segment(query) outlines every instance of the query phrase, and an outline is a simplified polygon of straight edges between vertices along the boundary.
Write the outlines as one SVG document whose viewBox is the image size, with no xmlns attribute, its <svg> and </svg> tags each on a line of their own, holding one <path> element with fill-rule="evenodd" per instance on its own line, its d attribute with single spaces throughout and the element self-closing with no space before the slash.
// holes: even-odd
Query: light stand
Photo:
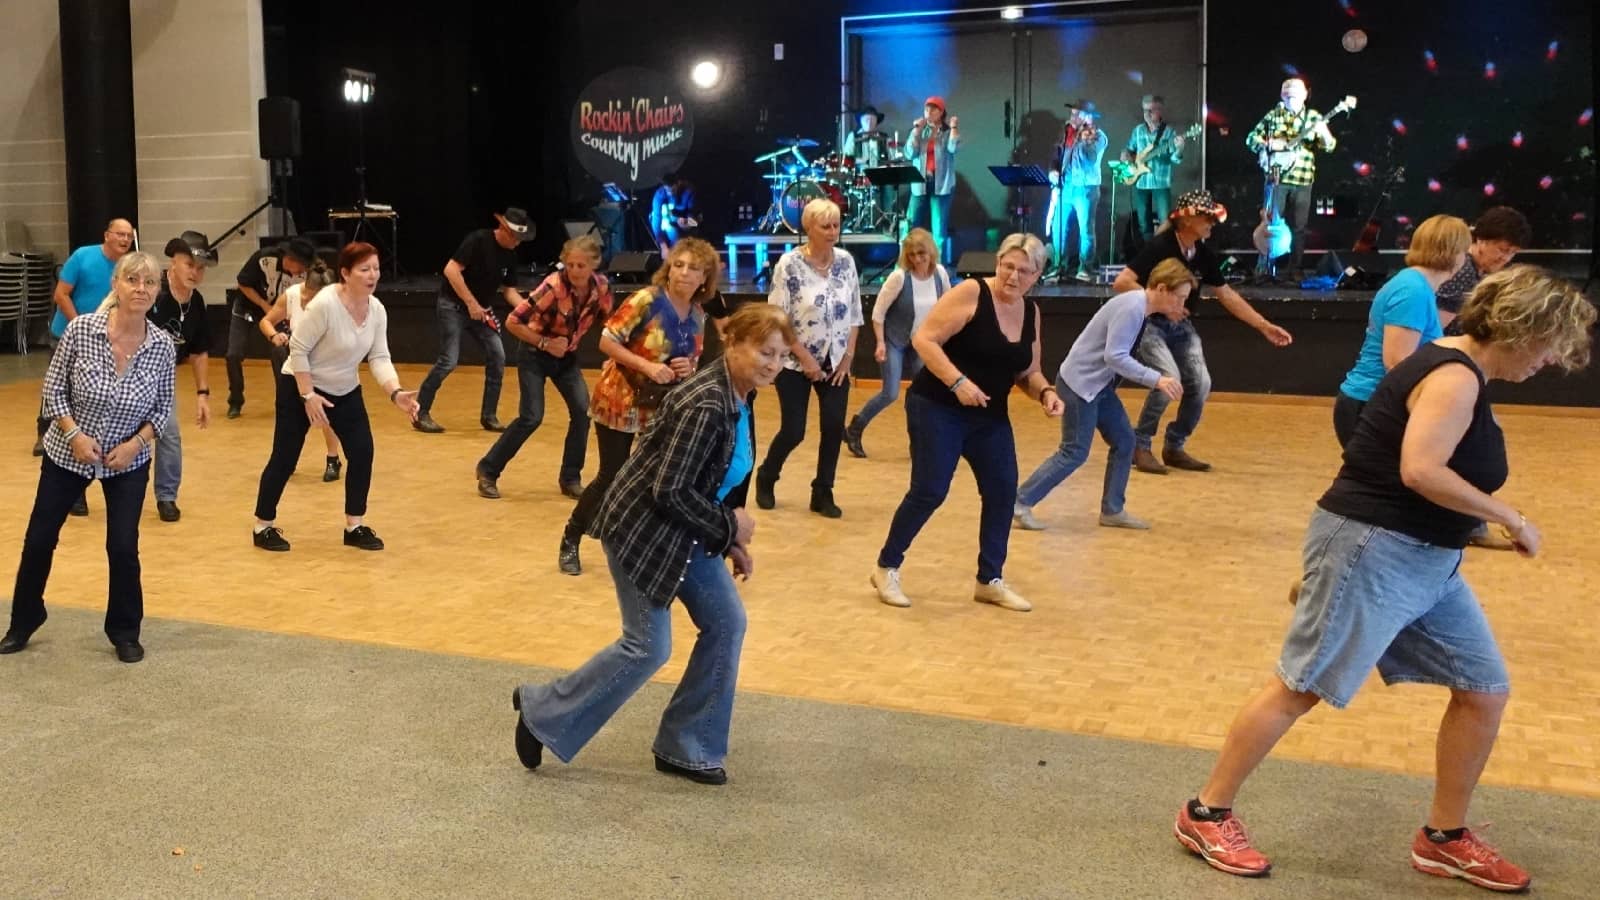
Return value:
<svg viewBox="0 0 1600 900">
<path fill-rule="evenodd" d="M 387 253 L 392 263 L 394 276 L 399 278 L 403 274 L 397 254 L 397 223 L 394 211 L 388 207 L 370 207 L 367 193 L 365 157 L 364 112 L 375 93 L 376 73 L 347 67 L 341 69 L 343 97 L 348 104 L 354 107 L 357 127 L 357 163 L 354 169 L 357 182 L 357 197 L 355 208 L 356 225 L 352 233 L 351 242 L 365 239 Z M 391 223 L 393 243 L 385 242 L 369 220 L 369 210 L 379 212 L 380 217 L 388 217 Z"/>
</svg>

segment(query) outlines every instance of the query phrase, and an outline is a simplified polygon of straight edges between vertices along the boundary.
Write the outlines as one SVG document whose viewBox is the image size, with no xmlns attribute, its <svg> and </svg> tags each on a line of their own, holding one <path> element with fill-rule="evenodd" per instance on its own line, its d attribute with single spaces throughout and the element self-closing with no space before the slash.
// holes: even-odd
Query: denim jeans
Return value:
<svg viewBox="0 0 1600 900">
<path fill-rule="evenodd" d="M 256 339 L 265 340 L 258 328 L 257 321 L 261 313 L 250 301 L 241 298 L 236 300 L 230 312 L 227 348 L 225 354 L 228 383 L 228 403 L 230 407 L 237 406 L 241 407 L 244 403 L 244 373 L 243 362 L 253 334 Z M 274 380 L 282 366 L 273 368 Z"/>
<path fill-rule="evenodd" d="M 1460 574 L 1463 550 L 1432 545 L 1404 534 L 1342 517 L 1318 507 L 1313 513 L 1303 546 L 1302 585 L 1278 665 L 1278 676 L 1290 690 L 1314 693 L 1338 709 L 1346 706 L 1375 667 L 1386 683 L 1428 683 L 1476 693 L 1501 694 L 1509 692 L 1508 672 L 1482 608 Z"/>
<path fill-rule="evenodd" d="M 900 395 L 902 379 L 914 379 L 923 367 L 922 359 L 910 346 L 902 346 L 885 341 L 885 360 L 880 365 L 882 384 L 880 392 L 869 399 L 853 419 L 862 430 L 884 409 L 893 404 Z"/>
<path fill-rule="evenodd" d="M 1088 457 L 1094 432 L 1098 429 L 1109 447 L 1101 499 L 1101 513 L 1115 515 L 1123 510 L 1135 444 L 1135 439 L 1126 411 L 1115 391 L 1115 381 L 1102 390 L 1093 400 L 1085 401 L 1058 376 L 1056 383 L 1057 392 L 1064 402 L 1065 410 L 1061 420 L 1062 438 L 1059 448 L 1039 466 L 1018 489 L 1018 504 L 1031 507 L 1042 501 L 1054 487 L 1078 469 Z"/>
<path fill-rule="evenodd" d="M 981 501 L 977 581 L 985 583 L 1001 576 L 1006 557 L 1017 488 L 1017 468 L 1013 432 L 1009 421 L 977 408 L 953 407 L 908 391 L 906 402 L 906 415 L 911 451 L 910 486 L 894 515 L 886 540 L 878 556 L 878 566 L 897 569 L 923 526 L 944 501 L 959 461 L 965 458 L 976 479 Z"/>
<path fill-rule="evenodd" d="M 652 750 L 657 757 L 686 769 L 721 768 L 726 758 L 741 649 L 746 627 L 746 613 L 726 564 L 720 557 L 699 557 L 689 565 L 677 594 L 699 633 L 683 675 L 663 715 Z M 559 759 L 569 763 L 618 710 L 671 656 L 671 607 L 647 602 L 619 567 L 609 546 L 605 546 L 608 564 L 617 591 L 623 635 L 575 671 L 549 684 L 520 686 L 523 722 L 532 734 Z"/>
<path fill-rule="evenodd" d="M 1166 220 L 1171 211 L 1171 188 L 1133 188 L 1133 207 L 1135 219 L 1139 232 L 1145 240 L 1151 239 L 1156 231 Z"/>
<path fill-rule="evenodd" d="M 825 381 L 812 382 L 800 371 L 785 369 L 777 377 L 775 384 L 780 404 L 781 423 L 758 470 L 760 477 L 776 483 L 787 458 L 804 439 L 811 392 L 815 392 L 818 398 L 820 431 L 816 475 L 811 484 L 813 490 L 831 490 L 834 483 L 843 438 L 849 391 L 848 376 L 840 386 Z"/>
<path fill-rule="evenodd" d="M 1101 189 L 1099 185 L 1081 186 L 1067 186 L 1060 187 L 1061 195 L 1058 202 L 1052 236 L 1052 242 L 1058 266 L 1065 268 L 1073 258 L 1068 251 L 1069 221 L 1075 221 L 1078 238 L 1075 267 L 1079 271 L 1086 271 L 1094 264 L 1096 212 Z"/>
<path fill-rule="evenodd" d="M 1164 444 L 1173 449 L 1182 449 L 1198 425 L 1212 384 L 1203 354 L 1201 342 L 1190 318 L 1175 323 L 1162 316 L 1153 316 L 1147 320 L 1136 356 L 1147 365 L 1164 375 L 1178 379 L 1184 389 L 1176 418 L 1167 427 Z M 1159 390 L 1152 389 L 1145 400 L 1135 431 L 1138 449 L 1150 449 L 1161 419 L 1172 400 Z"/>
<path fill-rule="evenodd" d="M 949 263 L 947 245 L 949 216 L 953 195 L 932 195 L 925 192 L 920 195 L 913 194 L 910 198 L 907 214 L 908 227 L 913 228 L 921 227 L 930 228 L 941 262 Z"/>
<path fill-rule="evenodd" d="M 495 415 L 503 381 L 505 364 L 505 349 L 500 335 L 484 322 L 472 320 L 464 305 L 454 297 L 438 297 L 436 301 L 436 316 L 439 340 L 439 352 L 435 362 L 419 389 L 418 399 L 421 413 L 429 413 L 436 395 L 446 377 L 456 368 L 459 358 L 460 341 L 463 333 L 472 337 L 482 348 L 485 359 L 484 385 L 479 418 L 488 418 Z"/>
<path fill-rule="evenodd" d="M 579 483 L 585 459 L 589 431 L 588 390 L 574 350 L 561 359 L 525 346 L 520 351 L 517 369 L 519 389 L 519 413 L 478 464 L 479 468 L 496 479 L 542 423 L 545 409 L 545 384 L 547 379 L 553 381 L 566 404 L 569 420 L 558 478 L 559 485 Z"/>
<path fill-rule="evenodd" d="M 139 521 L 150 477 L 149 464 L 100 481 L 106 504 L 106 548 L 109 570 L 107 608 L 103 629 L 112 643 L 139 640 L 143 609 L 143 601 L 139 552 Z M 83 494 L 92 480 L 59 467 L 46 456 L 41 461 L 39 484 L 27 527 L 14 587 L 9 631 L 29 635 L 46 620 L 44 594 L 59 536 L 71 506 Z"/>
<path fill-rule="evenodd" d="M 182 477 L 182 441 L 179 424 L 181 413 L 175 410 L 169 418 L 166 429 L 157 436 L 153 463 L 155 499 L 159 501 L 176 501 Z"/>
</svg>

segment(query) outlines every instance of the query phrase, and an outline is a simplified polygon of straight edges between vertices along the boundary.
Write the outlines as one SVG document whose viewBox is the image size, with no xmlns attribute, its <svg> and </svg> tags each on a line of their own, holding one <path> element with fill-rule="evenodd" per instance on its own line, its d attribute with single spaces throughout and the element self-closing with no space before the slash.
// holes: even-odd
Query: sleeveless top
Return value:
<svg viewBox="0 0 1600 900">
<path fill-rule="evenodd" d="M 1463 548 L 1480 520 L 1437 505 L 1405 485 L 1400 476 L 1400 450 L 1410 413 L 1405 404 L 1418 383 L 1437 368 L 1448 363 L 1464 363 L 1478 377 L 1479 389 L 1472 421 L 1446 465 L 1481 492 L 1492 493 L 1502 487 L 1509 473 L 1503 432 L 1493 416 L 1482 373 L 1468 355 L 1458 350 L 1426 343 L 1389 372 L 1368 401 L 1344 453 L 1343 466 L 1329 490 L 1319 499 L 1319 506 L 1332 513 L 1411 536 L 1427 543 L 1448 548 Z"/>
<path fill-rule="evenodd" d="M 986 280 L 980 277 L 978 304 L 973 318 L 943 345 L 944 352 L 961 373 L 990 397 L 987 407 L 962 407 L 970 412 L 997 418 L 1007 418 L 1007 401 L 1016 377 L 1032 365 L 1036 317 L 1036 305 L 1032 299 L 1024 297 L 1023 326 L 1018 342 L 1011 342 L 1000 328 L 993 298 Z M 951 406 L 961 407 L 959 399 L 942 381 L 925 368 L 915 378 L 910 390 L 928 399 Z"/>
</svg>

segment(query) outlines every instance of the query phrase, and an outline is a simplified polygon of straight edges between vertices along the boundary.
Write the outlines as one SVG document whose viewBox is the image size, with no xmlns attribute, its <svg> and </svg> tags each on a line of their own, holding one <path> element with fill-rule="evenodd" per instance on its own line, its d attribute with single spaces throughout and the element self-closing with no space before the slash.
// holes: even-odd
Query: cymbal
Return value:
<svg viewBox="0 0 1600 900">
<path fill-rule="evenodd" d="M 784 147 L 776 151 L 759 156 L 752 161 L 757 164 L 767 162 L 790 153 L 791 147 Z"/>
<path fill-rule="evenodd" d="M 787 138 L 779 138 L 776 143 L 780 146 L 787 147 L 793 147 L 814 148 L 819 146 L 818 142 L 809 138 L 793 137 Z"/>
</svg>

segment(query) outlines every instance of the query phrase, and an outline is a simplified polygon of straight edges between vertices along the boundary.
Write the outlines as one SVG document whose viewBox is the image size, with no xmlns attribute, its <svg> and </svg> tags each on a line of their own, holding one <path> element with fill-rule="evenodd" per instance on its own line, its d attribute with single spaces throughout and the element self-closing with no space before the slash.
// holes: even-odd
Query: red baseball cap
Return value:
<svg viewBox="0 0 1600 900">
<path fill-rule="evenodd" d="M 943 112 L 948 113 L 947 107 L 943 98 L 936 95 L 928 97 L 925 101 L 924 106 L 936 106 Z"/>
</svg>

